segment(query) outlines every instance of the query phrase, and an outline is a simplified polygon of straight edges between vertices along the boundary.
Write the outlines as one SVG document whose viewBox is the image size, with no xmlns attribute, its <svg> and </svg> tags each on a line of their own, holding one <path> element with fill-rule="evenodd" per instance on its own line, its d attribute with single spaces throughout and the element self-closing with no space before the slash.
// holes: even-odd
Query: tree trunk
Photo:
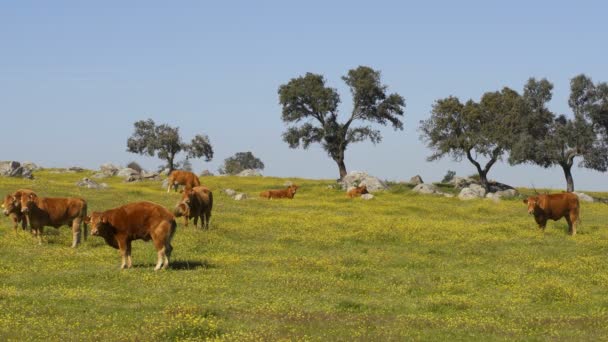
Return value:
<svg viewBox="0 0 608 342">
<path fill-rule="evenodd" d="M 169 157 L 167 161 L 168 161 L 169 174 L 168 172 L 169 176 L 173 170 L 174 172 L 174 156 L 170 156 L 172 157 Z"/>
<path fill-rule="evenodd" d="M 567 192 L 572 192 L 574 191 L 574 187 L 573 178 L 571 173 L 571 169 L 572 165 L 563 164 L 560 166 L 562 166 L 566 180 L 567 184 Z"/>
<path fill-rule="evenodd" d="M 488 193 L 490 192 L 489 184 L 487 178 L 487 172 L 485 172 L 481 170 L 479 170 L 480 182 L 482 187 L 483 186 L 485 189 L 487 194 Z"/>
<path fill-rule="evenodd" d="M 343 159 L 339 159 L 341 160 L 336 160 L 336 162 L 339 168 L 340 178 L 341 181 L 347 174 L 346 167 Z"/>
</svg>

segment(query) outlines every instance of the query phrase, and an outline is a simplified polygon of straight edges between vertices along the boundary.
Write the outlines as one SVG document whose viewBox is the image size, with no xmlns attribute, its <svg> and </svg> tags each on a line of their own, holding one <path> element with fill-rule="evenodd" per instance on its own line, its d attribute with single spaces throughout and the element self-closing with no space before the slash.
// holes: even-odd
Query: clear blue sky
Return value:
<svg viewBox="0 0 608 342">
<path fill-rule="evenodd" d="M 433 101 L 450 95 L 478 99 L 482 93 L 508 86 L 520 91 L 529 77 L 548 78 L 555 86 L 551 109 L 559 113 L 571 114 L 567 105 L 570 78 L 583 72 L 597 81 L 608 81 L 608 5 L 601 1 L 297 1 L 5 1 L 0 4 L 0 73 L 1 159 L 31 160 L 45 166 L 77 165 L 96 169 L 103 162 L 125 163 L 134 160 L 151 169 L 162 161 L 125 152 L 127 138 L 132 134 L 134 121 L 149 118 L 179 127 L 186 140 L 198 133 L 208 134 L 216 152 L 212 162 L 194 161 L 195 170 L 217 170 L 223 159 L 239 151 L 251 151 L 266 163 L 266 175 L 335 178 L 338 174 L 336 165 L 316 146 L 306 150 L 290 150 L 280 137 L 285 128 L 280 118 L 277 88 L 291 79 L 310 71 L 325 75 L 329 84 L 341 92 L 343 116 L 350 112 L 350 95 L 340 78 L 348 70 L 363 64 L 381 70 L 389 91 L 401 94 L 407 101 L 404 132 L 384 129 L 384 142 L 375 146 L 368 142 L 353 145 L 347 152 L 347 170 L 365 170 L 384 179 L 405 180 L 418 173 L 427 181 L 439 181 L 449 168 L 464 176 L 475 171 L 467 161 L 457 163 L 447 159 L 429 164 L 425 159 L 430 153 L 419 139 L 419 121 L 428 117 Z M 490 173 L 490 177 L 513 185 L 566 188 L 561 170 L 527 166 L 512 167 L 500 162 Z M 576 189 L 608 190 L 608 175 L 576 168 L 574 175 Z"/>
</svg>

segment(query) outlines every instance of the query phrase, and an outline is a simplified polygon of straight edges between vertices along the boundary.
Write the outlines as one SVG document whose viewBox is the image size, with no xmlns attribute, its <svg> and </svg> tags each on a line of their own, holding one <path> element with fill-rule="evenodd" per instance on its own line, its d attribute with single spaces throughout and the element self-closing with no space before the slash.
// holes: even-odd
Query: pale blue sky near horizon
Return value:
<svg viewBox="0 0 608 342">
<path fill-rule="evenodd" d="M 102 1 L 7 1 L 0 3 L 0 114 L 2 127 L 0 160 L 29 160 L 48 167 L 81 166 L 93 169 L 106 162 L 124 164 L 133 160 L 152 170 L 162 161 L 126 152 L 126 141 L 133 131 L 133 122 L 149 118 L 178 127 L 186 141 L 200 132 L 209 135 L 216 154 L 211 162 L 192 161 L 196 172 L 206 169 L 216 172 L 224 159 L 239 151 L 251 151 L 266 163 L 265 175 L 285 177 L 337 178 L 338 168 L 319 146 L 291 151 L 280 137 L 286 127 L 281 120 L 277 91 L 280 85 L 309 71 L 325 75 L 328 85 L 339 89 L 343 117 L 349 116 L 351 97 L 340 77 L 361 64 L 382 71 L 382 81 L 406 99 L 403 131 L 382 128 L 384 139 L 378 146 L 365 141 L 351 146 L 346 155 L 347 170 L 363 170 L 386 180 L 406 180 L 419 173 L 425 181 L 439 181 L 449 168 L 464 176 L 476 172 L 468 161 L 455 162 L 448 158 L 433 163 L 425 160 L 431 153 L 419 139 L 418 122 L 429 117 L 433 101 L 452 95 L 465 100 L 508 86 L 520 92 L 529 77 L 546 78 L 555 85 L 551 110 L 568 115 L 569 79 L 583 72 L 595 81 L 607 82 L 608 3 L 597 1 L 457 1 L 309 1 L 303 2 L 281 1 Z M 534 165 L 512 166 L 500 161 L 490 172 L 490 178 L 516 186 L 566 188 L 561 168 L 544 169 Z M 573 174 L 576 189 L 608 191 L 608 174 L 577 168 Z"/>
</svg>

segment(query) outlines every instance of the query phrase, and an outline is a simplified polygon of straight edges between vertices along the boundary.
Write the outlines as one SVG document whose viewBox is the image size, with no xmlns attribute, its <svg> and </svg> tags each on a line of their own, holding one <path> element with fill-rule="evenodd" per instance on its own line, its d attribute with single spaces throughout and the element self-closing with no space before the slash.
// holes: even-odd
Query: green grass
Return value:
<svg viewBox="0 0 608 342">
<path fill-rule="evenodd" d="M 209 339 L 247 341 L 276 340 L 565 340 L 604 340 L 608 334 L 608 253 L 608 205 L 582 203 L 582 223 L 575 238 L 568 236 L 566 221 L 550 222 L 544 234 L 537 230 L 520 199 L 501 201 L 461 201 L 451 198 L 417 195 L 404 185 L 377 195 L 372 201 L 348 200 L 342 191 L 327 188 L 331 181 L 289 179 L 301 186 L 294 200 L 260 200 L 256 195 L 263 189 L 282 187 L 286 179 L 272 178 L 204 177 L 200 181 L 214 191 L 215 201 L 210 231 L 186 227 L 178 220 L 171 270 L 154 272 L 155 252 L 152 244 L 139 241 L 133 244 L 134 269 L 121 271 L 119 253 L 94 236 L 77 249 L 70 249 L 71 235 L 67 227 L 46 229 L 45 243 L 40 247 L 26 231 L 15 234 L 7 218 L 0 219 L 0 340 L 97 340 L 101 341 L 198 340 Z M 0 178 L 0 193 L 4 194 L 25 186 L 44 196 L 81 196 L 88 200 L 89 211 L 109 209 L 132 201 L 151 200 L 172 209 L 180 195 L 162 190 L 159 182 L 123 183 L 117 178 L 109 179 L 110 190 L 78 189 L 73 183 L 90 173 L 54 174 L 47 171 L 37 173 L 34 181 Z M 225 187 L 248 193 L 253 199 L 235 202 L 220 191 Z"/>
</svg>

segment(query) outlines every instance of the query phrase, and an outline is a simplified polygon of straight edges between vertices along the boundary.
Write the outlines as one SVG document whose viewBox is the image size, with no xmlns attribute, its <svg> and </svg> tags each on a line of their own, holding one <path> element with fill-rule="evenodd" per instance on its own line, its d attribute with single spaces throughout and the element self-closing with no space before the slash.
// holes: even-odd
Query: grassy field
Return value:
<svg viewBox="0 0 608 342">
<path fill-rule="evenodd" d="M 39 246 L 28 232 L 14 233 L 7 217 L 0 219 L 0 340 L 91 340 L 106 341 L 227 340 L 244 341 L 289 340 L 484 340 L 604 340 L 608 339 L 608 205 L 581 203 L 582 223 L 575 238 L 568 236 L 566 221 L 550 222 L 544 234 L 539 231 L 520 199 L 497 202 L 482 200 L 464 202 L 457 199 L 417 195 L 404 186 L 378 194 L 372 201 L 348 200 L 342 191 L 327 188 L 332 181 L 289 179 L 301 186 L 294 200 L 261 200 L 256 197 L 262 189 L 282 187 L 287 179 L 271 178 L 205 177 L 200 180 L 214 191 L 215 201 L 210 231 L 184 227 L 179 219 L 170 270 L 153 272 L 156 256 L 152 244 L 139 241 L 133 244 L 134 269 L 119 271 L 120 255 L 100 238 L 90 237 L 77 249 L 70 248 L 71 234 L 68 228 L 46 228 L 45 244 Z M 79 189 L 73 184 L 89 173 L 54 174 L 47 171 L 36 173 L 36 181 L 0 178 L 1 195 L 26 186 L 45 196 L 80 196 L 88 200 L 89 211 L 109 209 L 132 201 L 151 200 L 172 209 L 180 195 L 162 191 L 160 182 L 124 183 L 118 178 L 109 179 L 110 190 Z M 236 202 L 221 192 L 225 187 L 248 193 L 253 199 Z"/>
</svg>

